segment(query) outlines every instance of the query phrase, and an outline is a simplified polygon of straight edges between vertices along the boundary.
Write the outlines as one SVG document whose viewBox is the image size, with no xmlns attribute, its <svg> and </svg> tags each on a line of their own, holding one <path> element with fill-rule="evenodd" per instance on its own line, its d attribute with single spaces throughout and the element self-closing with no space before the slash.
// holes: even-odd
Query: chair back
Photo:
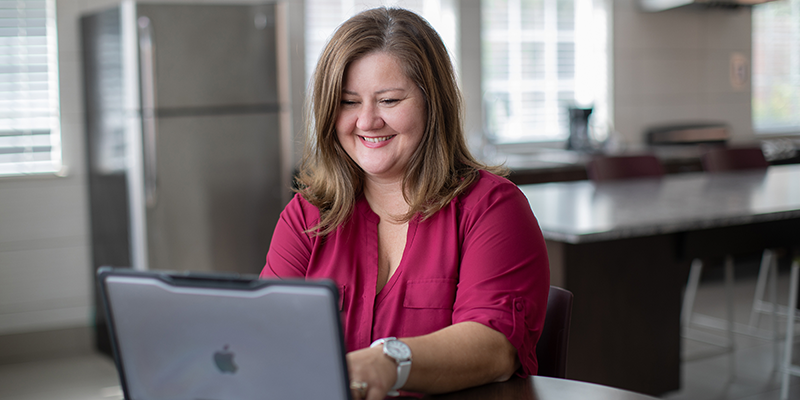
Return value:
<svg viewBox="0 0 800 400">
<path fill-rule="evenodd" d="M 702 157 L 702 163 L 704 171 L 713 172 L 719 172 L 750 169 L 766 169 L 769 165 L 760 147 L 753 146 L 751 147 L 722 147 L 714 148 L 704 153 Z"/>
<path fill-rule="evenodd" d="M 550 286 L 544 326 L 539 340 L 536 347 L 536 354 L 538 362 L 538 371 L 537 375 L 549 377 L 566 378 L 566 371 L 568 344 L 573 299 L 573 295 L 570 291 L 554 286 Z"/>
<path fill-rule="evenodd" d="M 593 181 L 606 181 L 624 179 L 642 178 L 651 177 L 660 177 L 664 175 L 664 169 L 659 159 L 655 156 L 651 154 L 643 155 L 605 156 L 597 156 L 591 159 L 587 165 L 587 173 L 589 178 Z"/>
</svg>

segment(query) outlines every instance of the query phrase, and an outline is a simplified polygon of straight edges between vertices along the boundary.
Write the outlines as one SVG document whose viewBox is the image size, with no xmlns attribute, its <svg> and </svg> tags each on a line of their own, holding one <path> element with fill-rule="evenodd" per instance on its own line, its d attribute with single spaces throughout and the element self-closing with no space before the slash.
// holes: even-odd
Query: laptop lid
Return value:
<svg viewBox="0 0 800 400">
<path fill-rule="evenodd" d="M 102 268 L 98 272 L 101 293 L 108 318 L 115 358 L 125 399 L 136 400 L 335 399 L 350 399 L 344 344 L 338 308 L 338 291 L 330 281 L 264 280 L 236 275 L 160 272 Z"/>
</svg>

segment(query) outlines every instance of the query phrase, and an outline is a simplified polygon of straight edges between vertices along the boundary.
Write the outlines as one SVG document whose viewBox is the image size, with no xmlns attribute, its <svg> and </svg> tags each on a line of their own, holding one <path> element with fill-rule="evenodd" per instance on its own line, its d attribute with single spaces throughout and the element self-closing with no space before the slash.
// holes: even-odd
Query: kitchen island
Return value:
<svg viewBox="0 0 800 400">
<path fill-rule="evenodd" d="M 652 395 L 659 395 L 680 388 L 680 316 L 682 293 L 692 259 L 746 254 L 765 248 L 791 246 L 800 242 L 800 165 L 772 166 L 765 171 L 714 174 L 694 173 L 667 175 L 662 178 L 596 183 L 584 181 L 521 185 L 540 224 L 547 243 L 551 267 L 551 284 L 567 288 L 575 294 L 568 364 L 568 378 L 603 384 Z"/>
</svg>

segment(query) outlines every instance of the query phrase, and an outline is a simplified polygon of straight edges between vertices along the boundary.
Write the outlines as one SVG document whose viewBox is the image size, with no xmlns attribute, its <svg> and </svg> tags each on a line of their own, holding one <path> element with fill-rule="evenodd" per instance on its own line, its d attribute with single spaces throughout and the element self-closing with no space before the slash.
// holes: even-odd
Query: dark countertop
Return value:
<svg viewBox="0 0 800 400">
<path fill-rule="evenodd" d="M 519 186 L 528 198 L 546 239 L 569 243 L 584 243 L 745 224 L 800 217 L 800 164 L 774 165 L 764 171 L 751 171 L 731 173 L 690 173 L 653 179 L 641 179 L 596 183 L 589 181 L 546 183 Z"/>
</svg>

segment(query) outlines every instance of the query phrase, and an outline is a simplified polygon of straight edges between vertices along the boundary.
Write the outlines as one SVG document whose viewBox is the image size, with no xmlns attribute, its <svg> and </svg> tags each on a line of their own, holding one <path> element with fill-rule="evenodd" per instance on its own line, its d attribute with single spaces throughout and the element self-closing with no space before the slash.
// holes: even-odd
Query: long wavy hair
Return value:
<svg viewBox="0 0 800 400">
<path fill-rule="evenodd" d="M 479 170 L 487 170 L 500 175 L 508 174 L 503 167 L 489 167 L 477 161 L 468 150 L 463 131 L 462 100 L 450 58 L 440 36 L 423 18 L 408 10 L 382 7 L 362 12 L 350 18 L 339 27 L 322 52 L 314 74 L 310 102 L 307 106 L 309 138 L 297 177 L 298 191 L 307 201 L 319 208 L 321 214 L 320 223 L 309 231 L 325 236 L 350 218 L 357 198 L 363 192 L 364 172 L 349 156 L 338 141 L 335 125 L 340 108 L 343 80 L 348 66 L 354 61 L 374 52 L 385 52 L 399 59 L 406 76 L 419 87 L 424 95 L 427 114 L 426 125 L 420 144 L 411 157 L 402 182 L 405 200 L 410 206 L 406 215 L 398 216 L 400 221 L 407 221 L 418 215 L 424 220 L 445 206 L 454 198 L 467 189 L 479 176 Z"/>
</svg>

